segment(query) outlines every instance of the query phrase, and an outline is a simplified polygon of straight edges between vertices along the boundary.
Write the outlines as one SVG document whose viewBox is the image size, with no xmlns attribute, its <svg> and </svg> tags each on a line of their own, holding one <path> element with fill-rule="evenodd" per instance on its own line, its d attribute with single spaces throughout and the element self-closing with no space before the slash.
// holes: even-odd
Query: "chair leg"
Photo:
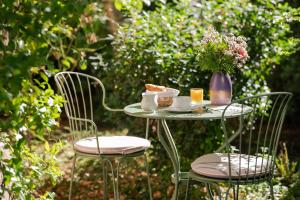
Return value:
<svg viewBox="0 0 300 200">
<path fill-rule="evenodd" d="M 233 185 L 232 189 L 233 187 L 233 198 L 235 199 L 236 194 L 235 185 Z"/>
<path fill-rule="evenodd" d="M 107 191 L 108 189 L 107 172 L 107 164 L 105 164 L 109 161 L 105 160 L 104 159 L 103 166 L 103 174 L 104 186 L 103 191 L 104 189 L 104 194 L 103 199 L 106 200 L 108 199 Z"/>
<path fill-rule="evenodd" d="M 188 200 L 189 198 L 189 194 L 191 190 L 192 186 L 191 180 L 192 181 L 190 177 L 189 176 L 187 183 L 186 192 L 185 196 L 185 200 Z"/>
<path fill-rule="evenodd" d="M 222 200 L 222 192 L 219 186 L 217 185 L 216 184 L 216 188 L 219 198 L 219 200 Z"/>
<path fill-rule="evenodd" d="M 75 154 L 73 158 L 72 173 L 71 171 L 72 175 L 71 173 L 71 178 L 69 190 L 69 200 L 71 200 L 72 194 L 72 188 L 73 184 L 74 174 L 76 162 L 77 155 Z"/>
<path fill-rule="evenodd" d="M 231 188 L 231 186 L 229 186 L 226 192 L 225 199 L 227 200 L 228 198 L 229 193 Z"/>
<path fill-rule="evenodd" d="M 271 199 L 274 200 L 274 193 L 272 180 L 269 180 L 271 181 L 267 181 L 269 182 L 270 190 Z"/>
<path fill-rule="evenodd" d="M 209 195 L 210 199 L 213 200 L 214 199 L 214 195 L 211 188 L 209 183 L 204 184 L 206 185 Z"/>
<path fill-rule="evenodd" d="M 236 196 L 235 194 L 234 200 L 238 200 L 239 196 L 239 184 L 237 184 L 236 187 L 237 187 L 236 192 Z"/>
<path fill-rule="evenodd" d="M 171 200 L 172 199 L 173 200 L 177 200 L 178 199 L 179 191 L 179 187 L 180 183 L 175 183 L 175 192 L 173 192 Z"/>
<path fill-rule="evenodd" d="M 112 174 L 112 178 L 114 194 L 114 200 L 118 200 L 120 199 L 119 190 L 119 170 L 121 158 L 120 159 L 116 158 L 118 159 L 115 159 L 115 164 L 116 166 L 114 167 L 112 162 L 111 160 L 107 160 L 110 165 Z"/>
<path fill-rule="evenodd" d="M 206 187 L 208 188 L 208 192 L 211 200 L 212 200 L 216 199 L 213 197 L 215 196 L 212 188 L 211 187 L 212 184 L 216 186 L 216 189 L 215 189 L 217 193 L 218 197 L 219 200 L 223 199 L 222 198 L 222 192 L 218 184 L 214 183 L 206 183 Z"/>
<path fill-rule="evenodd" d="M 144 155 L 144 164 L 146 169 L 147 175 L 148 188 L 149 192 L 149 199 L 152 200 L 152 193 L 151 182 L 150 178 L 149 167 L 147 159 L 147 157 L 148 156 Z"/>
</svg>

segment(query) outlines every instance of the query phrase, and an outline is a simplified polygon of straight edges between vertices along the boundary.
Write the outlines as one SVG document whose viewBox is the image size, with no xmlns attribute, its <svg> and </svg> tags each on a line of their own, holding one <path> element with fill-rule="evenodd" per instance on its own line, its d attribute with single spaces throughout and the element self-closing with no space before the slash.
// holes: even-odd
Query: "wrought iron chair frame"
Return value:
<svg viewBox="0 0 300 200">
<path fill-rule="evenodd" d="M 275 158 L 282 127 L 289 102 L 293 96 L 292 93 L 286 92 L 273 92 L 269 93 L 261 94 L 237 100 L 226 106 L 222 114 L 221 123 L 225 138 L 224 144 L 215 151 L 228 153 L 227 154 L 229 170 L 228 169 L 229 174 L 228 178 L 217 178 L 204 176 L 197 173 L 190 169 L 188 180 L 185 199 L 189 199 L 189 193 L 193 184 L 204 183 L 207 187 L 210 198 L 213 199 L 214 197 L 211 185 L 217 186 L 217 192 L 219 199 L 222 199 L 222 193 L 218 185 L 220 182 L 229 185 L 225 194 L 225 199 L 227 199 L 230 191 L 232 188 L 234 200 L 239 198 L 239 185 L 255 184 L 256 183 L 267 182 L 270 187 L 271 198 L 274 199 L 272 179 L 274 175 L 275 165 Z M 236 103 L 243 105 L 248 102 L 254 99 L 264 98 L 264 97 L 268 98 L 266 104 L 265 102 L 264 111 L 271 97 L 275 97 L 274 105 L 271 109 L 270 115 L 267 121 L 266 135 L 265 135 L 263 143 L 265 147 L 268 134 L 270 129 L 272 129 L 270 143 L 268 146 L 267 155 L 264 151 L 262 158 L 267 157 L 267 166 L 270 170 L 266 173 L 262 173 L 262 166 L 260 173 L 263 175 L 255 176 L 249 176 L 249 161 L 251 153 L 251 146 L 249 145 L 247 153 L 248 159 L 248 169 L 246 177 L 232 178 L 231 169 L 231 159 L 230 155 L 232 155 L 230 146 L 231 142 L 239 137 L 239 147 L 241 148 L 242 140 L 243 122 L 244 116 L 242 113 L 239 118 L 239 128 L 234 135 L 229 136 L 226 125 L 226 119 L 225 114 L 228 108 Z M 260 136 L 262 133 L 262 124 L 264 120 L 264 116 L 260 120 L 258 136 L 258 142 L 255 153 L 256 157 L 255 168 L 257 164 L 258 152 L 260 141 Z M 270 122 L 273 115 L 277 103 L 280 103 L 275 118 L 275 125 L 270 128 Z M 239 167 L 239 175 L 241 175 L 241 150 L 239 151 L 240 158 Z M 250 144 L 252 139 L 252 126 L 249 132 Z M 254 115 L 256 111 L 256 107 L 253 108 Z M 253 121 L 249 124 L 253 126 Z M 269 165 L 269 160 L 271 161 L 270 166 Z M 243 111 L 243 106 L 241 110 Z M 251 120 L 253 120 L 252 116 Z M 256 167 L 255 172 L 256 174 Z"/>
<path fill-rule="evenodd" d="M 72 142 L 74 154 L 72 165 L 72 171 L 69 192 L 69 200 L 72 198 L 72 191 L 74 176 L 76 165 L 76 161 L 78 157 L 86 157 L 102 159 L 103 161 L 102 171 L 103 175 L 104 183 L 104 199 L 108 199 L 107 192 L 107 175 L 108 171 L 107 167 L 109 167 L 111 171 L 112 175 L 114 198 L 116 200 L 120 199 L 119 188 L 119 169 L 121 161 L 126 158 L 133 158 L 143 156 L 144 158 L 144 165 L 146 169 L 149 194 L 149 199 L 152 199 L 152 194 L 147 157 L 144 150 L 133 153 L 127 154 L 104 154 L 100 152 L 100 148 L 99 146 L 97 126 L 94 121 L 93 110 L 93 105 L 91 89 L 91 85 L 98 86 L 102 92 L 102 105 L 107 111 L 118 112 L 123 112 L 123 109 L 115 109 L 111 108 L 106 104 L 105 100 L 106 96 L 106 92 L 105 88 L 103 84 L 100 80 L 95 77 L 85 74 L 77 72 L 60 72 L 55 75 L 55 81 L 60 93 L 64 96 L 65 100 L 64 105 L 65 111 L 68 118 L 71 131 L 72 135 Z M 98 154 L 83 153 L 74 149 L 74 144 L 79 133 L 87 131 L 89 136 L 95 136 L 97 142 Z M 82 85 L 80 78 L 86 78 L 88 86 L 88 91 L 90 110 L 90 120 L 87 115 L 87 111 Z M 81 117 L 79 106 L 79 102 L 74 82 L 73 77 L 76 78 L 79 83 L 80 94 L 82 95 L 84 112 Z M 146 124 L 145 139 L 148 139 L 149 131 L 149 119 L 147 119 Z M 68 84 L 67 79 L 69 79 L 71 86 Z M 76 99 L 73 99 L 73 94 Z"/>
</svg>

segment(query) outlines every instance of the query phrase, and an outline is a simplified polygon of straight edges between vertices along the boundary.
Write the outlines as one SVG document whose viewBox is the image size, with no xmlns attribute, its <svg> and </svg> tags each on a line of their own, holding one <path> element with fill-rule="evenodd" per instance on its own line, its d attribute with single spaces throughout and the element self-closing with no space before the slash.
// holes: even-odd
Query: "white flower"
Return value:
<svg viewBox="0 0 300 200">
<path fill-rule="evenodd" d="M 18 48 L 21 49 L 25 48 L 24 47 L 24 40 L 18 40 L 17 45 L 18 43 Z"/>
<path fill-rule="evenodd" d="M 42 107 L 42 108 L 38 110 L 42 113 L 46 112 L 47 108 L 46 110 L 46 107 Z"/>
<path fill-rule="evenodd" d="M 25 109 L 27 105 L 24 103 L 23 102 L 20 106 L 20 112 L 23 113 L 24 113 L 24 109 Z"/>
<path fill-rule="evenodd" d="M 48 102 L 49 106 L 53 106 L 53 99 L 50 97 L 49 96 Z"/>
<path fill-rule="evenodd" d="M 18 141 L 24 137 L 22 135 L 18 133 L 17 135 L 16 133 L 16 140 Z"/>
<path fill-rule="evenodd" d="M 60 111 L 61 113 L 61 109 L 59 105 L 56 105 L 56 107 L 59 113 Z"/>
<path fill-rule="evenodd" d="M 54 119 L 50 119 L 48 123 L 50 126 L 57 125 L 57 123 Z"/>
<path fill-rule="evenodd" d="M 19 130 L 19 132 L 24 132 L 28 130 L 25 126 L 22 126 Z"/>
<path fill-rule="evenodd" d="M 46 7 L 45 10 L 45 12 L 49 12 L 47 13 L 51 12 L 51 8 L 50 7 Z"/>
</svg>

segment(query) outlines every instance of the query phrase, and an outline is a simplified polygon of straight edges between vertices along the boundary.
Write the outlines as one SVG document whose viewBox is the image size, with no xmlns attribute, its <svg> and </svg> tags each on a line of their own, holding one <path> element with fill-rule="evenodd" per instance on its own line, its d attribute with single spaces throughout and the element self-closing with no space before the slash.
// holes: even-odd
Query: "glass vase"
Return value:
<svg viewBox="0 0 300 200">
<path fill-rule="evenodd" d="M 214 72 L 211 78 L 210 83 L 209 90 L 210 96 L 210 100 L 212 105 L 225 105 L 230 103 L 231 102 L 232 94 L 232 83 L 229 75 L 221 72 Z"/>
</svg>

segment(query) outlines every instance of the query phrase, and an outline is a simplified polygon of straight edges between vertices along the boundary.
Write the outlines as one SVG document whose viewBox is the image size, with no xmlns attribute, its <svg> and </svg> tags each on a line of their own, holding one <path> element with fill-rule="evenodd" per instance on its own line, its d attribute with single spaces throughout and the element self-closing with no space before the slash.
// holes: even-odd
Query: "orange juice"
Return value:
<svg viewBox="0 0 300 200">
<path fill-rule="evenodd" d="M 201 88 L 192 88 L 190 89 L 191 103 L 194 104 L 201 104 L 203 101 L 203 89 Z"/>
</svg>

